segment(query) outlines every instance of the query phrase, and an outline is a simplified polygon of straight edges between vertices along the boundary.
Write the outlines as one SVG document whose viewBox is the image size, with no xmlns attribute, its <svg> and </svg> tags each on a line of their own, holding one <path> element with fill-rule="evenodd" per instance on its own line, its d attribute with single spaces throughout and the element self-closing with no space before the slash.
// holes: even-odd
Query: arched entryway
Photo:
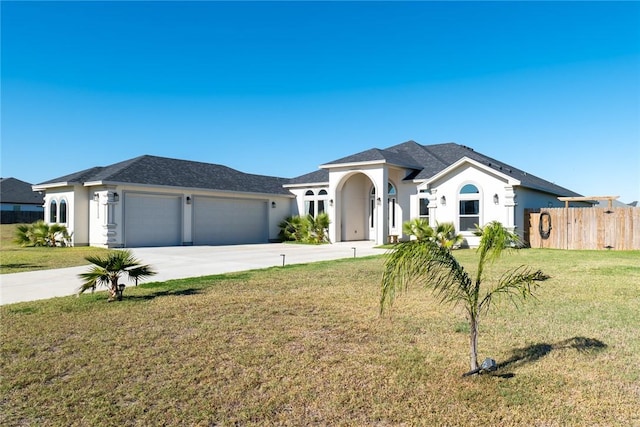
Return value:
<svg viewBox="0 0 640 427">
<path fill-rule="evenodd" d="M 339 178 L 335 184 L 335 192 L 330 190 L 330 193 L 335 195 L 336 206 L 332 206 L 330 232 L 333 241 L 349 241 L 370 240 L 380 244 L 386 242 L 388 234 L 398 234 L 392 227 L 398 227 L 400 215 L 398 207 L 396 187 L 387 178 L 386 169 L 374 169 L 365 171 L 350 171 Z"/>
<path fill-rule="evenodd" d="M 369 191 L 373 183 L 369 177 L 362 173 L 354 173 L 344 179 L 337 192 L 337 218 L 336 231 L 338 232 L 337 241 L 375 240 L 375 236 L 370 234 L 369 220 Z"/>
</svg>

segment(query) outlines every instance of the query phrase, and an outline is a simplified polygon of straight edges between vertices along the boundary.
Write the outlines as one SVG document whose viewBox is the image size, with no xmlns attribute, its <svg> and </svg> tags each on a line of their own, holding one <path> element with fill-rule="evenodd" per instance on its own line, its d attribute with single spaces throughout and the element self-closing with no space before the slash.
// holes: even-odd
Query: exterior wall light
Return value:
<svg viewBox="0 0 640 427">
<path fill-rule="evenodd" d="M 446 197 L 444 195 L 440 198 L 440 201 L 441 205 L 444 205 L 442 206 L 446 205 Z"/>
<path fill-rule="evenodd" d="M 99 193 L 95 192 L 93 196 L 93 200 L 97 202 L 99 201 Z"/>
<path fill-rule="evenodd" d="M 499 203 L 499 197 L 497 193 L 495 195 L 494 193 L 493 200 L 494 204 L 498 205 Z"/>
<path fill-rule="evenodd" d="M 332 206 L 333 206 L 334 202 L 333 199 L 330 199 L 329 201 L 329 205 Z"/>
<path fill-rule="evenodd" d="M 271 207 L 274 208 L 276 208 L 276 202 L 274 201 L 271 202 Z"/>
<path fill-rule="evenodd" d="M 113 200 L 114 202 L 118 202 L 119 200 L 119 194 L 116 192 L 114 192 L 113 195 Z"/>
<path fill-rule="evenodd" d="M 192 203 L 192 200 L 190 196 L 187 196 L 186 199 L 186 204 L 189 205 Z"/>
<path fill-rule="evenodd" d="M 379 196 L 376 201 L 377 201 L 377 205 L 381 205 L 381 199 Z"/>
</svg>

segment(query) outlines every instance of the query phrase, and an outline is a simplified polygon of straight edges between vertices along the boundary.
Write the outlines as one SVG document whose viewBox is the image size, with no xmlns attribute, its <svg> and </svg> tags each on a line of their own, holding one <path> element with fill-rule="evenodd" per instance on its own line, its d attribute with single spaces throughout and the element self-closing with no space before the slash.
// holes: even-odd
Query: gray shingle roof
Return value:
<svg viewBox="0 0 640 427">
<path fill-rule="evenodd" d="M 414 170 L 406 179 L 427 180 L 463 158 L 466 157 L 476 161 L 514 178 L 521 182 L 521 186 L 546 192 L 560 196 L 580 196 L 579 194 L 492 158 L 479 153 L 468 147 L 454 143 L 449 143 L 430 145 L 421 145 L 413 141 L 409 141 L 384 149 L 372 149 L 358 153 L 328 163 L 325 165 L 335 165 L 364 162 L 382 161 Z M 321 182 L 319 181 L 305 181 L 310 178 L 319 178 L 313 173 L 300 176 L 291 180 L 292 183 L 301 184 L 307 182 Z"/>
<path fill-rule="evenodd" d="M 43 195 L 32 190 L 32 185 L 29 183 L 10 177 L 12 178 L 0 178 L 0 202 L 5 203 L 21 204 L 42 205 L 44 201 Z"/>
<path fill-rule="evenodd" d="M 44 182 L 38 185 L 44 185 L 62 183 L 74 183 L 83 184 L 89 182 L 122 183 L 208 189 L 241 192 L 290 195 L 289 191 L 282 187 L 291 180 L 284 178 L 244 173 L 221 165 L 145 155 L 107 166 L 91 168 Z"/>
</svg>

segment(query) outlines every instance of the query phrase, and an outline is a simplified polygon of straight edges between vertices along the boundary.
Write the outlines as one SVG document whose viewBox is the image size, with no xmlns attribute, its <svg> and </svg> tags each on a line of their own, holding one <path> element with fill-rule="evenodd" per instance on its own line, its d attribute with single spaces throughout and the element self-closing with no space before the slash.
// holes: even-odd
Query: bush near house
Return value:
<svg viewBox="0 0 640 427">
<path fill-rule="evenodd" d="M 329 242 L 327 231 L 330 223 L 329 217 L 327 213 L 321 213 L 314 217 L 312 215 L 302 216 L 291 216 L 282 221 L 279 225 L 280 231 L 279 235 L 282 241 L 292 241 L 304 243 L 311 243 L 316 244 Z"/>
<path fill-rule="evenodd" d="M 21 224 L 16 227 L 15 242 L 24 247 L 60 247 L 69 246 L 71 242 L 71 236 L 68 232 L 67 227 L 61 224 L 48 224 L 43 219 L 30 224 Z"/>
</svg>

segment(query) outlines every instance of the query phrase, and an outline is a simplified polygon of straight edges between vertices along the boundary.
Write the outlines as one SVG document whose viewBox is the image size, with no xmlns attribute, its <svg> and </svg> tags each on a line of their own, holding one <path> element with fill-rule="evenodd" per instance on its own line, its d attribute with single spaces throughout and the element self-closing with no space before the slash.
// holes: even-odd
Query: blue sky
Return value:
<svg viewBox="0 0 640 427">
<path fill-rule="evenodd" d="M 1 175 L 36 183 L 95 166 L 103 166 L 145 154 L 223 164 L 250 173 L 293 177 L 317 170 L 318 165 L 370 148 L 385 148 L 411 139 L 423 144 L 456 142 L 585 195 L 619 195 L 622 202 L 640 200 L 640 2 L 188 2 L 1 2 Z"/>
</svg>

